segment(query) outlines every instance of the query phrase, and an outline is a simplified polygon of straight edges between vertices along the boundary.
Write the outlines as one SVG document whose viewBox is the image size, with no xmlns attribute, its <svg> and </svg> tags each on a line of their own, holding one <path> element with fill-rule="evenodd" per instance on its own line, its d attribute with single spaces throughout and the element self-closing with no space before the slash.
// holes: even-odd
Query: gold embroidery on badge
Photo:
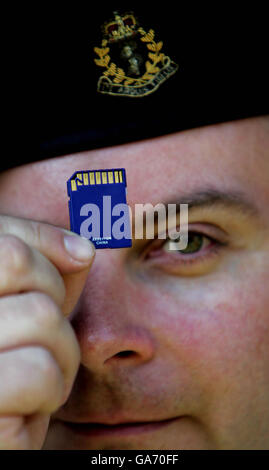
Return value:
<svg viewBox="0 0 269 470">
<path fill-rule="evenodd" d="M 142 97 L 156 91 L 161 84 L 177 71 L 178 65 L 162 52 L 163 42 L 161 41 L 155 42 L 155 33 L 152 28 L 147 32 L 141 27 L 137 27 L 137 22 L 133 13 L 127 13 L 121 16 L 116 12 L 114 12 L 115 19 L 107 23 L 103 27 L 103 31 L 104 37 L 101 44 L 102 47 L 95 47 L 94 52 L 100 57 L 94 59 L 96 65 L 105 68 L 97 83 L 97 91 L 105 94 L 135 97 Z"/>
</svg>

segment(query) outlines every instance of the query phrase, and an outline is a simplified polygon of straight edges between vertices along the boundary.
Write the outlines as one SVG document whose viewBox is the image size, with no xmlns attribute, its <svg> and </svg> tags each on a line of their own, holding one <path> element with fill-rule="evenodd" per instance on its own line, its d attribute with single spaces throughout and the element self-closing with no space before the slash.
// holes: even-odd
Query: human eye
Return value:
<svg viewBox="0 0 269 470">
<path fill-rule="evenodd" d="M 141 255 L 141 259 L 150 267 L 157 268 L 169 273 L 174 274 L 190 276 L 195 275 L 200 275 L 207 272 L 214 267 L 220 258 L 222 253 L 227 246 L 227 242 L 222 239 L 205 232 L 189 229 L 188 232 L 188 243 L 186 248 L 182 250 L 169 250 L 169 243 L 171 240 L 168 236 L 165 240 L 155 239 L 145 247 Z"/>
</svg>

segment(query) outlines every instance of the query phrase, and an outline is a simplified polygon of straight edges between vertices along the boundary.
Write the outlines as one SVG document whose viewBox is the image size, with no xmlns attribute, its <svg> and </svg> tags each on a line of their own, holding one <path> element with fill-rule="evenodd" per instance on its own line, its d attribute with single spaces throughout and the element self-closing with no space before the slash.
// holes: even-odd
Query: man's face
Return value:
<svg viewBox="0 0 269 470">
<path fill-rule="evenodd" d="M 165 250 L 165 240 L 133 240 L 133 248 L 97 251 L 95 260 L 79 302 L 70 319 L 80 344 L 82 359 L 73 390 L 66 404 L 53 415 L 44 449 L 241 449 L 269 448 L 269 159 L 269 122 L 265 117 L 246 120 L 206 127 L 146 141 L 67 156 L 20 167 L 0 175 L 0 213 L 43 221 L 69 229 L 69 220 L 66 181 L 77 170 L 125 167 L 128 186 L 128 203 L 134 213 L 134 204 L 180 202 L 187 197 L 193 204 L 189 208 L 189 237 L 195 233 L 189 253 Z M 93 424 L 75 427 L 72 422 Z"/>
</svg>

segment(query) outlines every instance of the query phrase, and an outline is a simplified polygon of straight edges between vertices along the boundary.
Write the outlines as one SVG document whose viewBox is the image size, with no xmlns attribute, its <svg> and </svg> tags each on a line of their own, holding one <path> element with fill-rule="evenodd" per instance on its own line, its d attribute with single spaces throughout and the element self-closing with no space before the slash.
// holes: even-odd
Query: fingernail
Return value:
<svg viewBox="0 0 269 470">
<path fill-rule="evenodd" d="M 94 247 L 93 245 L 90 241 L 85 238 L 79 236 L 73 235 L 65 235 L 64 237 L 64 241 L 65 247 L 67 251 L 72 257 L 78 261 L 85 262 L 89 261 L 93 256 L 94 254 Z"/>
</svg>

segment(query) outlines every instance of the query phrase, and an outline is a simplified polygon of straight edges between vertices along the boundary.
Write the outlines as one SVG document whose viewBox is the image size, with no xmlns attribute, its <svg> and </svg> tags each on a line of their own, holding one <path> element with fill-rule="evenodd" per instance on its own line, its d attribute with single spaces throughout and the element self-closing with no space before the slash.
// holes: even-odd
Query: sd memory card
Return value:
<svg viewBox="0 0 269 470">
<path fill-rule="evenodd" d="M 67 191 L 69 198 L 69 202 L 70 230 L 88 239 L 94 244 L 96 248 L 113 248 L 132 247 L 132 241 L 129 209 L 126 199 L 127 189 L 125 168 L 118 169 L 105 169 L 97 170 L 77 171 L 71 176 L 67 182 Z"/>
</svg>

